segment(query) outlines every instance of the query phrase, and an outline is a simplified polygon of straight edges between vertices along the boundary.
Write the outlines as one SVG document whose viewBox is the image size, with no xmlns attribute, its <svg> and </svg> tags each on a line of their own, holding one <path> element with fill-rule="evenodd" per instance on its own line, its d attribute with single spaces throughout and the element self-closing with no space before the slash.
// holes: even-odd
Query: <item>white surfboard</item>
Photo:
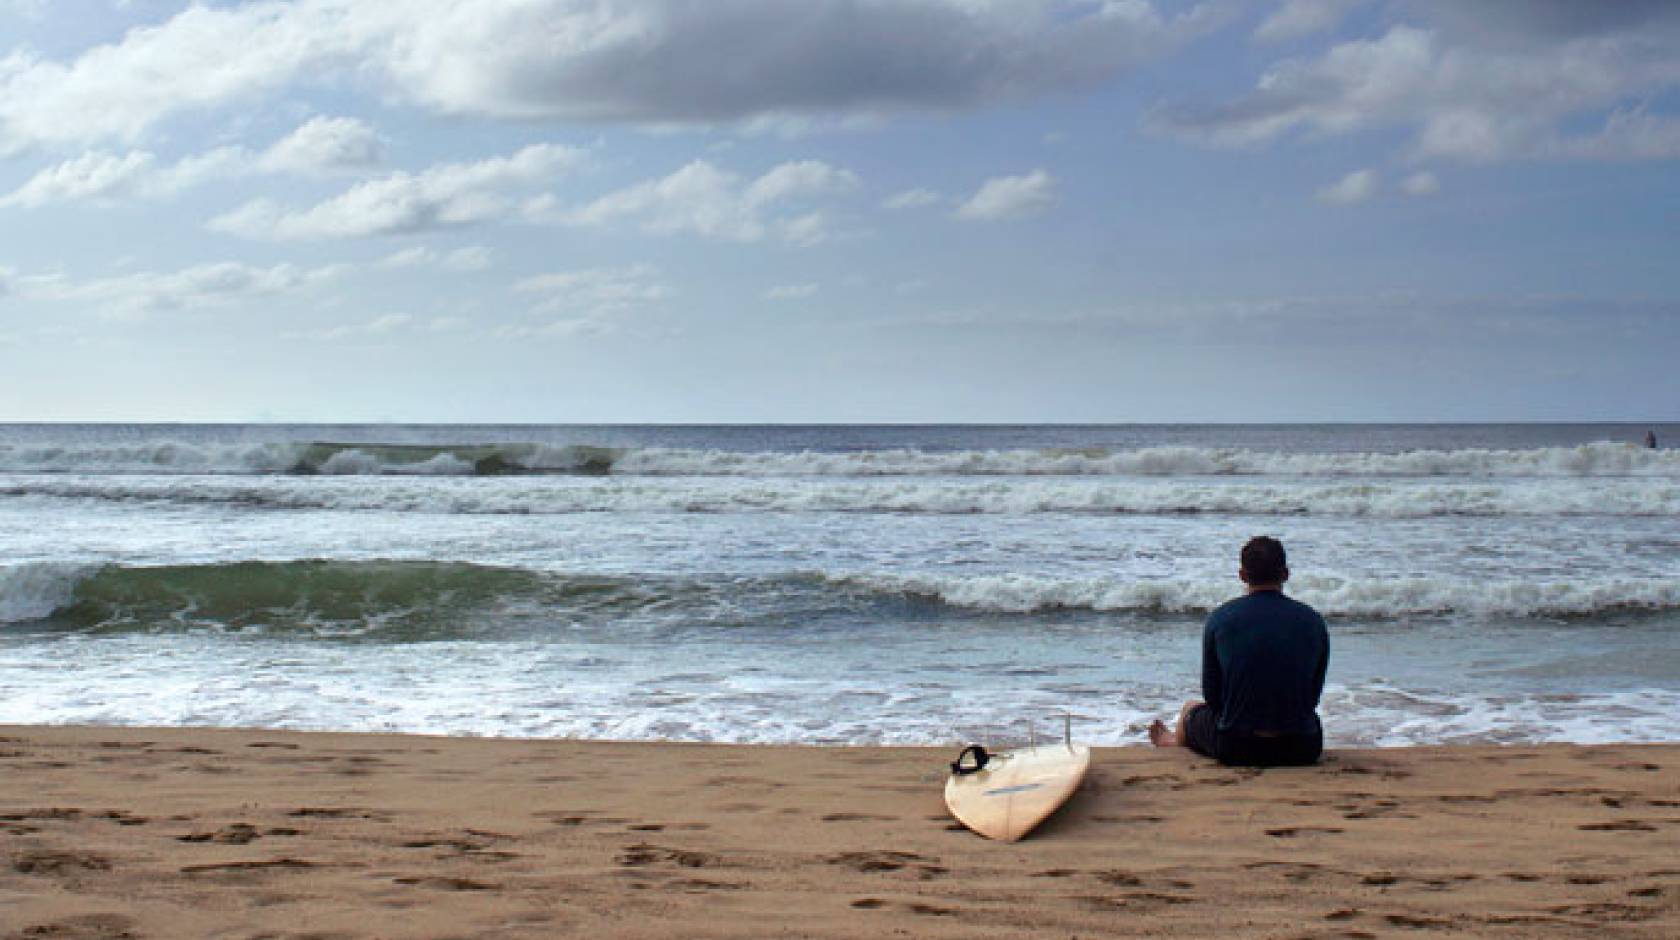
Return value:
<svg viewBox="0 0 1680 940">
<path fill-rule="evenodd" d="M 1024 748 L 992 756 L 983 769 L 969 774 L 952 774 L 946 783 L 945 798 L 951 813 L 968 828 L 988 838 L 1008 842 L 1020 839 L 1070 798 L 1084 778 L 1090 763 L 1089 747 L 1067 743 L 1055 743 Z"/>
</svg>

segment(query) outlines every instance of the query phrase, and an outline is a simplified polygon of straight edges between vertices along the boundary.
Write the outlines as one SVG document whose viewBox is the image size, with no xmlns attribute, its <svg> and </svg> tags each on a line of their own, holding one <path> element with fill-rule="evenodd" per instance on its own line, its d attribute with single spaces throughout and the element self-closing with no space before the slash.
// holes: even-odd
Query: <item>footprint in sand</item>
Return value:
<svg viewBox="0 0 1680 940">
<path fill-rule="evenodd" d="M 746 883 L 700 878 L 686 878 L 668 882 L 665 887 L 672 890 L 680 890 L 690 893 L 706 893 L 716 891 L 739 890 L 748 887 Z"/>
<path fill-rule="evenodd" d="M 441 838 L 426 838 L 409 840 L 399 843 L 402 848 L 438 848 L 451 849 L 457 852 L 464 853 L 482 850 L 488 847 L 490 843 L 485 840 L 439 837 Z"/>
<path fill-rule="evenodd" d="M 290 817 L 329 819 L 362 819 L 378 821 L 389 821 L 391 814 L 382 811 L 347 807 L 302 807 L 288 813 Z"/>
<path fill-rule="evenodd" d="M 1609 822 L 1577 825 L 1577 829 L 1583 831 L 1627 831 L 1650 832 L 1657 831 L 1657 827 L 1645 821 L 1633 819 L 1626 819 Z"/>
<path fill-rule="evenodd" d="M 698 868 L 718 866 L 722 863 L 718 856 L 702 852 L 670 848 L 644 843 L 628 846 L 617 860 L 619 865 L 626 867 L 641 867 L 666 863 L 688 868 Z"/>
<path fill-rule="evenodd" d="M 1651 908 L 1617 903 L 1587 903 L 1555 906 L 1547 909 L 1550 913 L 1569 916 L 1590 917 L 1612 920 L 1632 922 L 1652 919 L 1660 912 Z"/>
<path fill-rule="evenodd" d="M 192 843 L 247 844 L 261 837 L 261 833 L 255 826 L 245 823 L 234 823 L 222 829 L 208 832 L 199 832 L 177 837 L 177 841 Z"/>
<path fill-rule="evenodd" d="M 46 875 L 62 875 L 88 871 L 109 871 L 112 866 L 109 859 L 92 853 L 38 850 L 22 852 L 12 857 L 12 870 L 23 874 Z"/>
<path fill-rule="evenodd" d="M 82 817 L 83 811 L 77 808 L 50 807 L 27 810 L 22 812 L 0 815 L 0 821 L 47 820 L 76 820 Z"/>
<path fill-rule="evenodd" d="M 845 867 L 864 873 L 899 871 L 912 864 L 921 863 L 936 863 L 938 859 L 928 858 L 911 853 L 885 850 L 844 853 L 826 858 L 827 863 Z"/>
<path fill-rule="evenodd" d="M 281 857 L 272 859 L 203 864 L 184 866 L 179 870 L 185 874 L 229 872 L 242 872 L 268 870 L 302 870 L 319 867 L 316 863 L 289 857 Z"/>
<path fill-rule="evenodd" d="M 1135 787 L 1145 783 L 1160 781 L 1172 784 L 1182 784 L 1184 779 L 1174 774 L 1153 774 L 1151 775 L 1136 775 L 1128 776 L 1122 779 L 1122 784 L 1129 787 Z"/>
<path fill-rule="evenodd" d="M 1199 898 L 1149 891 L 1137 891 L 1115 897 L 1107 896 L 1085 896 L 1078 899 L 1093 907 L 1103 910 L 1142 910 L 1167 906 L 1175 906 L 1195 903 Z"/>
<path fill-rule="evenodd" d="M 1393 926 L 1411 929 L 1444 929 L 1452 926 L 1453 922 L 1446 919 L 1404 914 L 1389 914 L 1384 916 L 1384 920 Z"/>
<path fill-rule="evenodd" d="M 534 813 L 533 817 L 547 821 L 553 825 L 573 827 L 588 824 L 615 825 L 627 823 L 631 821 L 621 817 L 599 816 L 595 810 L 550 810 Z"/>
<path fill-rule="evenodd" d="M 1250 870 L 1275 870 L 1286 880 L 1299 884 L 1314 881 L 1327 873 L 1325 867 L 1317 864 L 1273 861 L 1248 863 L 1244 867 Z"/>
<path fill-rule="evenodd" d="M 453 891 L 482 891 L 499 890 L 501 886 L 460 877 L 417 876 L 415 877 L 400 877 L 392 879 L 395 883 L 403 885 Z"/>
<path fill-rule="evenodd" d="M 135 923 L 132 918 L 118 914 L 103 913 L 77 916 L 47 923 L 38 924 L 26 927 L 16 937 L 46 940 L 138 940 L 139 935 L 131 929 Z"/>
<path fill-rule="evenodd" d="M 924 902 L 914 902 L 898 905 L 914 914 L 939 917 L 956 916 L 962 913 L 959 909 L 945 907 Z M 861 910 L 878 910 L 888 907 L 890 902 L 884 899 L 872 897 L 866 897 L 850 901 L 850 907 Z"/>
</svg>

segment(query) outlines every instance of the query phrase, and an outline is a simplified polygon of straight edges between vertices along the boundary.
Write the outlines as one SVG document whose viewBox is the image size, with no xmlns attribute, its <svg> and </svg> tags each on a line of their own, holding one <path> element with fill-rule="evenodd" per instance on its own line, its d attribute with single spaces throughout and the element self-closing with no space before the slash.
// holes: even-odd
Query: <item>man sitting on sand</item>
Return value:
<svg viewBox="0 0 1680 940">
<path fill-rule="evenodd" d="M 1322 729 L 1316 710 L 1324 684 L 1329 656 L 1329 640 L 1324 620 L 1312 607 L 1284 596 L 1281 589 L 1289 576 L 1284 548 L 1278 540 L 1264 536 L 1251 539 L 1242 549 L 1239 577 L 1247 586 L 1246 596 L 1225 603 L 1208 617 L 1203 634 L 1202 684 L 1204 702 L 1191 701 L 1181 710 L 1176 730 L 1157 720 L 1149 727 L 1150 740 L 1158 747 L 1184 746 L 1227 765 L 1250 766 L 1306 765 L 1316 762 L 1322 753 Z"/>
</svg>

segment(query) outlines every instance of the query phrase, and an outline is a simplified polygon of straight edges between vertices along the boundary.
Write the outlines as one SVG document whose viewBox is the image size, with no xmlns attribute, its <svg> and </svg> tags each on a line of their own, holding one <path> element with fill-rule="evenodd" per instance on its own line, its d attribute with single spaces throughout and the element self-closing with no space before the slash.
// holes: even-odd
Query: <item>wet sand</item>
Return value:
<svg viewBox="0 0 1680 940">
<path fill-rule="evenodd" d="M 940 793 L 949 749 L 819 749 L 194 730 L 0 727 L 0 938 L 235 938 L 858 937 L 1423 937 L 1680 937 L 1680 745 L 1426 748 L 1332 752 L 1318 768 L 1242 771 L 1219 767 L 1183 751 L 1098 749 L 1085 787 L 1033 836 L 1013 846 L 987 842 L 946 816 Z"/>
</svg>

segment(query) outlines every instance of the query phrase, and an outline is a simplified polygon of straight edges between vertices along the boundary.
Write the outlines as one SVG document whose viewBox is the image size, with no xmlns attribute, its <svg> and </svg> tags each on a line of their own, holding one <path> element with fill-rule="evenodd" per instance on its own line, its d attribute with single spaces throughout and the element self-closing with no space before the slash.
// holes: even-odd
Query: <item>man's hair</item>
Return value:
<svg viewBox="0 0 1680 940">
<path fill-rule="evenodd" d="M 1240 558 L 1242 570 L 1246 573 L 1248 584 L 1268 584 L 1281 583 L 1287 569 L 1287 557 L 1282 543 L 1276 539 L 1268 536 L 1259 536 L 1251 539 L 1242 547 Z"/>
</svg>

